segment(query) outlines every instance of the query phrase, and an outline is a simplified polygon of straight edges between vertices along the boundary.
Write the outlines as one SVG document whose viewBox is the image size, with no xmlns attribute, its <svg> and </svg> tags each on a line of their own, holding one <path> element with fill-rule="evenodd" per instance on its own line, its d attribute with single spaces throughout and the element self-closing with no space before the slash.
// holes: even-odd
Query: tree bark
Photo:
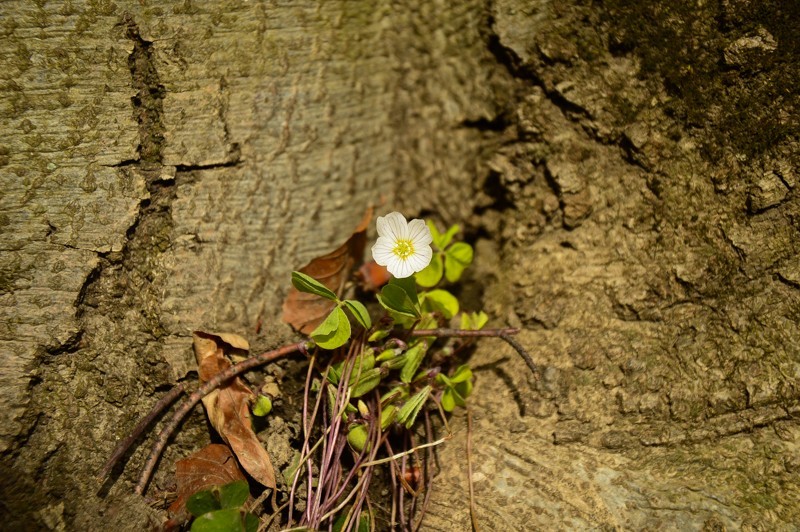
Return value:
<svg viewBox="0 0 800 532">
<path fill-rule="evenodd" d="M 2 350 L 0 383 L 3 522 L 19 529 L 94 530 L 112 523 L 137 531 L 162 518 L 129 492 L 147 445 L 135 448 L 123 473 L 101 489 L 93 479 L 112 449 L 169 386 L 192 370 L 191 330 L 233 331 L 249 337 L 255 349 L 275 347 L 293 338 L 278 316 L 291 270 L 343 242 L 369 204 L 464 225 L 477 250 L 474 271 L 460 295 L 466 306 L 486 308 L 498 323 L 525 328 L 520 337 L 541 369 L 536 379 L 510 349 L 484 341 L 469 361 L 476 370 L 473 447 L 478 520 L 482 527 L 504 529 L 777 529 L 799 521 L 797 470 L 800 359 L 797 172 L 798 43 L 789 8 L 778 2 L 645 6 L 620 0 L 597 4 L 506 1 L 331 1 L 317 3 L 68 2 L 4 2 L 0 8 L 0 125 Z M 464 451 L 465 419 L 454 417 L 456 437 L 443 447 L 426 529 L 469 529 Z M 150 492 L 168 491 L 172 464 L 208 440 L 199 411 L 168 447 Z M 278 470 L 290 461 L 291 420 L 275 419 L 268 439 Z"/>
</svg>

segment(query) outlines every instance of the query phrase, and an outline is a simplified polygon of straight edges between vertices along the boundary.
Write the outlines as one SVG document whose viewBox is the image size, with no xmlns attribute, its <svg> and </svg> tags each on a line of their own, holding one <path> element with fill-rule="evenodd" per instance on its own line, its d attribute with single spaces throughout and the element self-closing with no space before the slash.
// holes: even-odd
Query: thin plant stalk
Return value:
<svg viewBox="0 0 800 532">
<path fill-rule="evenodd" d="M 311 388 L 311 378 L 316 359 L 316 355 L 312 355 L 309 365 L 304 391 L 304 396 L 303 417 L 302 421 L 304 436 L 304 442 L 301 451 L 301 456 L 298 462 L 298 466 L 293 478 L 289 496 L 289 519 L 288 526 L 291 527 L 293 520 L 294 498 L 297 484 L 302 470 L 302 463 L 309 460 L 312 453 L 310 449 L 310 440 L 313 421 L 316 417 L 320 403 L 321 397 L 319 394 L 315 404 L 311 420 L 308 419 L 308 395 Z M 308 462 L 306 467 L 310 468 L 310 462 Z"/>
<path fill-rule="evenodd" d="M 475 504 L 474 490 L 472 468 L 472 419 L 471 410 L 467 406 L 467 426 L 466 443 L 467 447 L 466 451 L 467 455 L 467 471 L 470 505 L 470 513 L 473 531 L 474 532 L 479 532 L 479 529 L 477 519 L 477 512 Z"/>
<path fill-rule="evenodd" d="M 418 523 L 416 528 L 418 531 L 421 526 L 428 508 L 433 488 L 433 480 L 430 471 L 430 465 L 434 459 L 433 450 L 433 446 L 426 448 L 426 459 L 423 465 L 423 473 L 422 475 L 425 493 Z M 429 443 L 433 439 L 434 435 L 429 411 L 425 411 L 425 421 L 426 437 Z"/>
</svg>

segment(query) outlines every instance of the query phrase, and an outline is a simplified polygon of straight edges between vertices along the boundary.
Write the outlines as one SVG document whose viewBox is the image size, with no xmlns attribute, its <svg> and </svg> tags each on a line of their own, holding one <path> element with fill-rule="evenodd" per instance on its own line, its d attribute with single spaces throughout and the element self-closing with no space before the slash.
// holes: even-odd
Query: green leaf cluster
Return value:
<svg viewBox="0 0 800 532">
<path fill-rule="evenodd" d="M 444 277 L 448 282 L 453 283 L 459 280 L 463 272 L 473 261 L 473 249 L 469 244 L 462 242 L 453 243 L 453 239 L 460 229 L 459 225 L 453 225 L 444 233 L 439 233 L 438 229 L 432 221 L 428 220 L 427 224 L 431 232 L 435 249 L 431 262 L 428 266 L 416 275 L 416 281 L 420 286 L 428 288 L 436 286 Z"/>
<path fill-rule="evenodd" d="M 488 322 L 488 316 L 485 312 L 481 311 L 480 312 L 462 313 L 460 320 L 460 328 L 467 330 L 481 330 Z"/>
<path fill-rule="evenodd" d="M 323 322 L 318 325 L 316 329 L 309 334 L 318 346 L 324 349 L 332 350 L 342 346 L 350 339 L 352 333 L 349 319 L 343 309 L 347 310 L 358 323 L 368 331 L 372 326 L 370 317 L 366 307 L 358 300 L 340 300 L 335 293 L 314 278 L 295 270 L 292 274 L 292 284 L 298 291 L 313 294 L 335 302 L 337 304 Z"/>
<path fill-rule="evenodd" d="M 456 406 L 466 407 L 466 398 L 472 393 L 473 387 L 472 379 L 473 374 L 468 365 L 462 365 L 456 369 L 449 378 L 443 374 L 438 374 L 436 378 L 437 383 L 444 387 L 441 403 L 444 410 L 448 412 L 452 412 Z"/>
<path fill-rule="evenodd" d="M 259 525 L 259 519 L 254 515 L 247 512 L 242 509 L 249 496 L 249 487 L 246 481 L 240 480 L 208 490 L 204 490 L 194 494 L 186 501 L 186 507 L 195 518 L 191 527 L 191 532 L 256 532 Z"/>
<path fill-rule="evenodd" d="M 391 320 L 382 320 L 374 331 L 367 308 L 360 301 L 339 299 L 335 293 L 318 281 L 300 272 L 292 272 L 292 283 L 299 291 L 316 295 L 333 302 L 333 309 L 310 335 L 320 348 L 331 350 L 344 346 L 352 336 L 351 323 L 357 323 L 368 331 L 366 343 L 362 346 L 352 345 L 345 359 L 330 364 L 322 377 L 312 380 L 311 390 L 326 395 L 329 421 L 337 414 L 346 429 L 337 433 L 345 437 L 350 449 L 358 453 L 380 452 L 374 448 L 382 431 L 413 429 L 423 410 L 438 402 L 444 411 L 451 412 L 457 407 L 464 407 L 473 390 L 473 372 L 467 364 L 450 371 L 450 358 L 466 341 L 411 335 L 408 331 L 457 326 L 466 330 L 480 330 L 488 323 L 488 316 L 483 312 L 464 312 L 454 292 L 442 287 L 460 280 L 465 270 L 473 261 L 473 248 L 468 244 L 456 240 L 461 227 L 454 225 L 441 234 L 435 224 L 428 221 L 434 254 L 430 265 L 414 276 L 400 279 L 393 276 L 375 297 Z M 354 529 L 365 532 L 371 527 L 369 512 L 356 515 L 351 505 L 338 512 L 332 530 Z M 297 454 L 284 476 L 289 479 L 302 466 Z M 441 371 L 432 366 L 446 366 Z"/>
<path fill-rule="evenodd" d="M 397 321 L 402 322 L 404 318 L 418 319 L 422 316 L 422 311 L 414 277 L 415 276 L 399 279 L 394 277 L 385 285 L 377 296 L 379 302 L 390 314 Z"/>
</svg>

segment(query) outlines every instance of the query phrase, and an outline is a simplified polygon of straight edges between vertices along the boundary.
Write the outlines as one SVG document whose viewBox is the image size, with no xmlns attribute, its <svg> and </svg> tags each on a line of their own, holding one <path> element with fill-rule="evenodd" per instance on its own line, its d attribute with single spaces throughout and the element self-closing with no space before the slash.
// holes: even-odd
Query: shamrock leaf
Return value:
<svg viewBox="0 0 800 532">
<path fill-rule="evenodd" d="M 310 333 L 310 337 L 316 342 L 318 346 L 328 350 L 333 350 L 345 344 L 350 337 L 351 331 L 349 320 L 341 307 L 336 306 L 328 316 L 315 330 Z"/>
<path fill-rule="evenodd" d="M 456 282 L 461 276 L 464 270 L 472 263 L 473 257 L 473 250 L 471 246 L 463 242 L 457 242 L 445 251 L 445 276 L 449 282 Z"/>
</svg>

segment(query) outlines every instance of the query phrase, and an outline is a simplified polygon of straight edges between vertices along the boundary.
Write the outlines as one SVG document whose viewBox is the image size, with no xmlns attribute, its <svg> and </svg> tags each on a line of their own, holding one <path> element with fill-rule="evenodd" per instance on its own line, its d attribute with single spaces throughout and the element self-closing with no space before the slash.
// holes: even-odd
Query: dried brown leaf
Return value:
<svg viewBox="0 0 800 532">
<path fill-rule="evenodd" d="M 238 466 L 237 462 L 228 446 L 219 444 L 210 444 L 185 459 L 177 461 L 176 466 L 177 500 L 169 507 L 169 514 L 175 515 L 181 512 L 190 496 L 200 491 L 230 483 L 239 480 L 246 480 L 244 475 Z"/>
<path fill-rule="evenodd" d="M 269 455 L 252 428 L 249 405 L 254 398 L 254 393 L 237 377 L 229 381 L 212 392 L 202 399 L 210 422 L 225 442 L 229 444 L 242 466 L 255 480 L 267 487 L 275 488 L 275 474 Z M 225 335 L 228 341 L 223 340 L 223 335 L 195 331 L 194 336 L 194 348 L 199 370 L 200 380 L 204 382 L 209 380 L 232 365 L 225 355 L 242 354 L 242 349 L 236 346 L 247 345 L 247 341 L 236 335 Z"/>
<path fill-rule="evenodd" d="M 372 208 L 370 207 L 353 233 L 344 244 L 332 252 L 312 260 L 299 271 L 312 277 L 340 296 L 347 281 L 350 277 L 354 267 L 362 261 L 366 239 L 366 231 L 372 218 Z M 283 312 L 282 321 L 288 324 L 301 333 L 308 334 L 314 330 L 325 318 L 336 303 L 312 294 L 302 293 L 292 287 L 283 305 Z"/>
</svg>

